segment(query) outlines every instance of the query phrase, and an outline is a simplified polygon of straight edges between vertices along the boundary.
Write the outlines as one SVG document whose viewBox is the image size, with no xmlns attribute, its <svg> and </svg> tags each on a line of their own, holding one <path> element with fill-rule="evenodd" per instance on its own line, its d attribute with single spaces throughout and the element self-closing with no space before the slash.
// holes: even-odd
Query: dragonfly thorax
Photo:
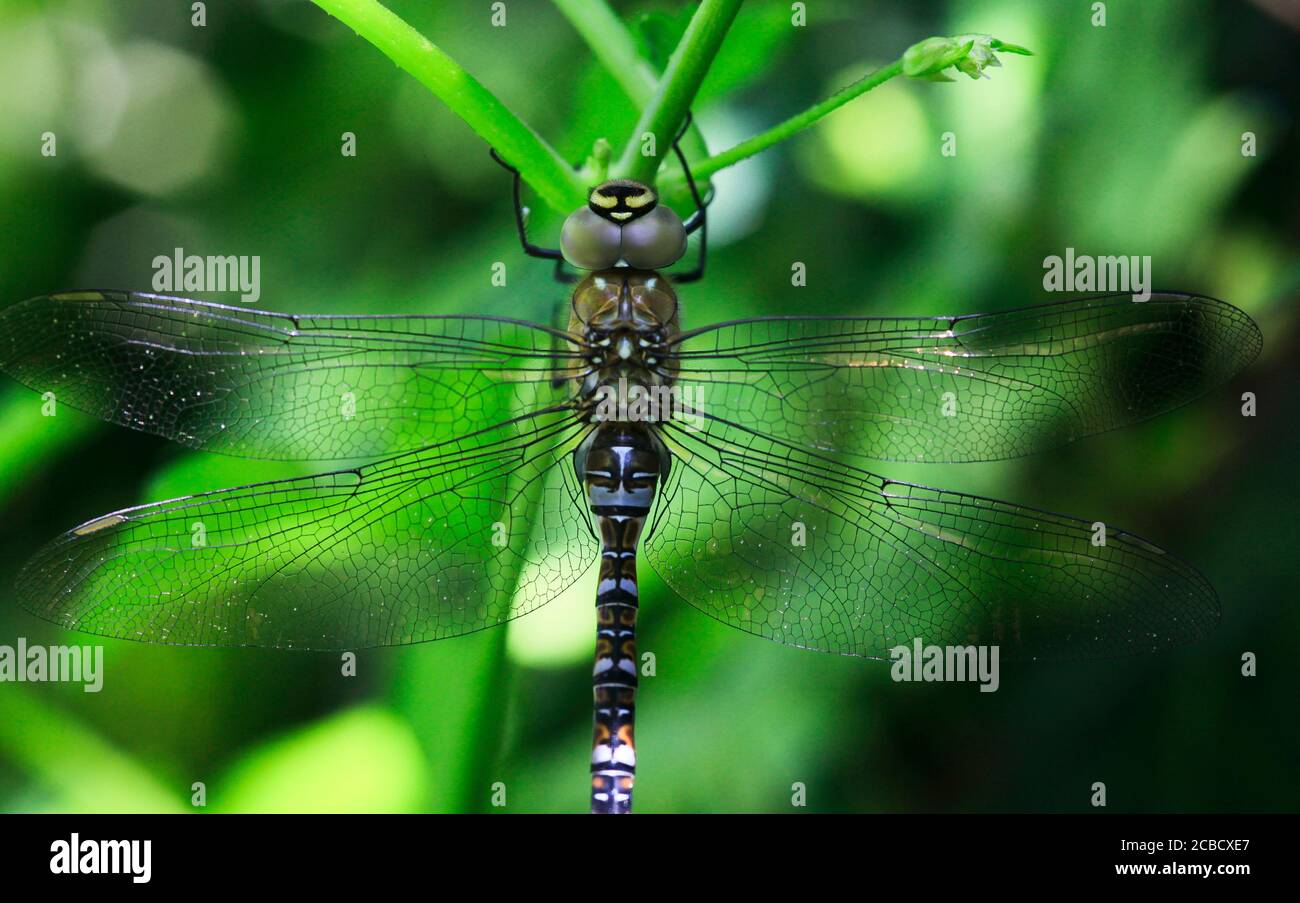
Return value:
<svg viewBox="0 0 1300 903">
<path fill-rule="evenodd" d="M 574 334 L 600 336 L 622 330 L 648 336 L 657 333 L 662 339 L 676 333 L 679 323 L 678 298 L 667 278 L 654 271 L 625 268 L 612 268 L 591 273 L 576 286 L 572 298 L 570 329 Z"/>
<path fill-rule="evenodd" d="M 586 346 L 588 364 L 579 389 L 582 399 L 593 402 L 614 392 L 622 400 L 640 391 L 669 386 L 674 380 L 664 351 L 679 329 L 677 297 L 668 281 L 656 272 L 619 268 L 596 272 L 585 278 L 574 290 L 569 330 Z"/>
</svg>

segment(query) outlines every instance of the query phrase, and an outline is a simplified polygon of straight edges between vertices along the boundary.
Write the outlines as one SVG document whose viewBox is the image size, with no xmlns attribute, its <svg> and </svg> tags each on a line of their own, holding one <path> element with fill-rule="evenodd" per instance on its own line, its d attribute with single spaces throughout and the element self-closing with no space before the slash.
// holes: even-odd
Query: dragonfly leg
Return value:
<svg viewBox="0 0 1300 903">
<path fill-rule="evenodd" d="M 565 261 L 561 257 L 556 259 L 553 275 L 555 281 L 562 284 L 572 284 L 578 282 L 578 276 L 564 267 Z"/>
<path fill-rule="evenodd" d="M 521 177 L 519 171 L 500 156 L 494 148 L 490 148 L 490 154 L 497 163 L 512 174 L 512 192 L 517 231 L 523 251 L 529 256 L 545 259 L 553 259 L 557 261 L 557 273 L 563 263 L 561 250 L 542 247 L 529 241 L 526 226 L 526 211 L 521 202 Z"/>
<path fill-rule="evenodd" d="M 707 208 L 712 199 L 712 192 L 707 200 L 702 198 L 694 179 L 684 153 L 680 147 L 680 140 L 690 126 L 693 116 L 688 112 L 678 135 L 673 142 L 673 149 L 681 166 L 696 209 L 684 222 L 685 230 L 688 235 L 696 231 L 700 233 L 699 251 L 696 265 L 693 269 L 673 276 L 673 280 L 678 283 L 686 283 L 696 281 L 704 275 L 707 259 Z"/>
</svg>

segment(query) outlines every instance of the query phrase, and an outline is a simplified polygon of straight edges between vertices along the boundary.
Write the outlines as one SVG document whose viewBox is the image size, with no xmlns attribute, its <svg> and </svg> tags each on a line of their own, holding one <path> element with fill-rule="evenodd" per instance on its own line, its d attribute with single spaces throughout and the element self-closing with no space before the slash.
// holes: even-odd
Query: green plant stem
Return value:
<svg viewBox="0 0 1300 903">
<path fill-rule="evenodd" d="M 644 110 L 658 87 L 661 75 L 656 66 L 641 55 L 641 50 L 628 27 L 614 12 L 604 0 L 552 0 L 555 5 L 589 46 L 593 54 L 639 110 Z M 689 155 L 697 157 L 708 153 L 698 122 L 690 127 L 683 145 Z"/>
<path fill-rule="evenodd" d="M 646 182 L 653 182 L 658 169 L 740 7 L 742 0 L 703 0 L 690 21 L 681 41 L 670 58 L 655 94 L 643 111 L 615 170 L 623 176 Z M 656 154 L 651 156 L 643 155 L 641 135 L 653 134 Z"/>
<path fill-rule="evenodd" d="M 652 98 L 660 77 L 654 66 L 644 59 L 630 31 L 604 0 L 553 0 L 554 4 L 586 42 L 594 55 L 638 108 L 644 108 Z"/>
<path fill-rule="evenodd" d="M 692 172 L 697 181 L 707 179 L 717 172 L 791 137 L 836 109 L 902 73 L 902 61 L 898 60 L 869 74 L 863 78 L 841 89 L 826 99 L 777 125 L 736 145 L 729 149 L 692 164 Z"/>
<path fill-rule="evenodd" d="M 313 0 L 317 5 L 337 18 L 375 46 L 401 68 L 416 78 L 514 166 L 547 204 L 558 211 L 567 212 L 582 205 L 586 195 L 586 187 L 578 176 L 550 145 L 516 116 L 497 98 L 453 59 L 395 14 L 375 0 Z"/>
</svg>

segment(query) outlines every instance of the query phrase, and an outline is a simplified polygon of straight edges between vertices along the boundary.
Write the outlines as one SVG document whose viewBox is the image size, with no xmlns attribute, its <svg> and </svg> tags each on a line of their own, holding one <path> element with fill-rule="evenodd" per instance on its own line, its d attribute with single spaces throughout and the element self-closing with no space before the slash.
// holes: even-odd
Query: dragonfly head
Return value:
<svg viewBox="0 0 1300 903">
<path fill-rule="evenodd" d="M 561 250 L 566 261 L 579 269 L 598 270 L 612 268 L 621 261 L 634 269 L 651 270 L 666 268 L 681 258 L 686 249 L 686 235 L 683 222 L 673 210 L 660 204 L 657 193 L 650 185 L 632 180 L 618 179 L 604 182 L 592 189 L 586 205 L 569 216 L 562 227 Z"/>
</svg>

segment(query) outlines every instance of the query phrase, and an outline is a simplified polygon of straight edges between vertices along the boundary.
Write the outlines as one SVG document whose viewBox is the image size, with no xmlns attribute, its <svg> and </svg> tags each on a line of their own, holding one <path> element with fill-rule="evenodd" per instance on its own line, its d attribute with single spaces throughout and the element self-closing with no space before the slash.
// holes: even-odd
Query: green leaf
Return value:
<svg viewBox="0 0 1300 903">
<path fill-rule="evenodd" d="M 445 52 L 376 0 L 313 0 L 316 4 L 350 27 L 417 79 L 521 172 L 523 177 L 549 205 L 558 210 L 567 212 L 581 205 L 586 194 L 586 185 L 552 147 L 510 111 L 502 102 Z"/>
</svg>

